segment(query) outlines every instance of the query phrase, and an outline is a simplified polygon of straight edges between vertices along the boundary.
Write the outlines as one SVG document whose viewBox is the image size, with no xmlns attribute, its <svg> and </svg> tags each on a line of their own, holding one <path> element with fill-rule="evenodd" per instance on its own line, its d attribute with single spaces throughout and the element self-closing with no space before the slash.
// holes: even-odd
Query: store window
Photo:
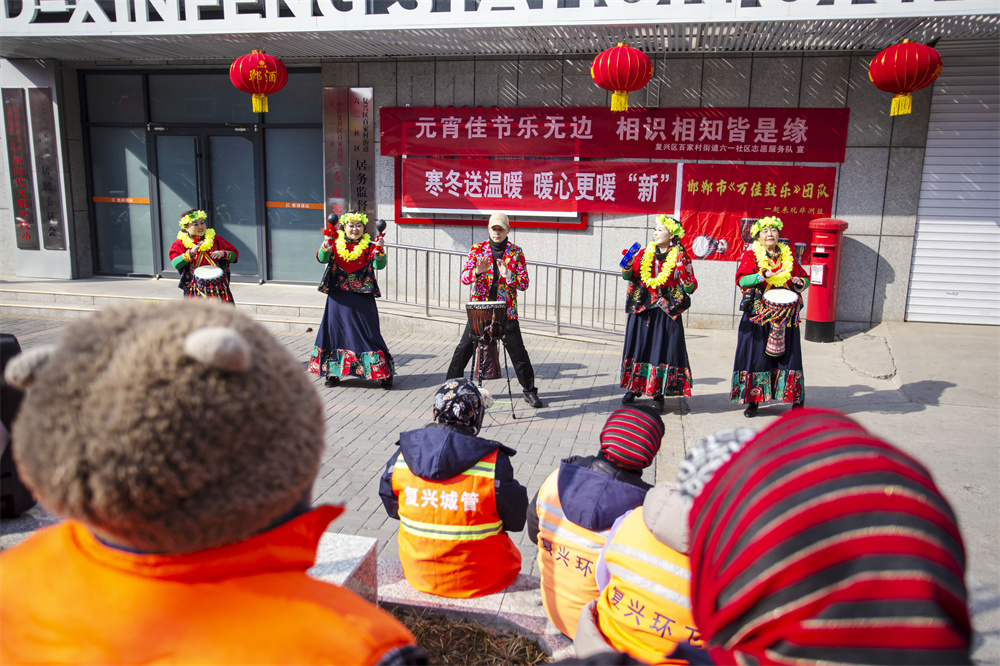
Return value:
<svg viewBox="0 0 1000 666">
<path fill-rule="evenodd" d="M 272 279 L 295 281 L 319 281 L 322 274 L 313 256 L 322 240 L 321 232 L 324 222 L 323 200 L 322 137 L 321 128 L 309 129 L 268 129 L 265 134 L 266 158 L 268 248 Z"/>
<path fill-rule="evenodd" d="M 143 103 L 142 78 L 139 74 L 130 75 L 112 74 L 91 74 L 86 77 L 88 121 L 94 123 L 135 124 L 145 124 L 145 117 Z"/>
<path fill-rule="evenodd" d="M 145 133 L 143 128 L 125 128 L 91 127 L 90 132 L 90 148 L 97 254 L 99 271 L 105 273 L 129 274 L 133 273 L 152 274 L 154 269 L 151 229 L 149 185 Z"/>
<path fill-rule="evenodd" d="M 179 213 L 192 208 L 205 208 L 216 230 L 239 249 L 240 259 L 232 268 L 233 279 L 317 280 L 316 267 L 304 259 L 314 254 L 323 224 L 322 85 L 319 71 L 293 71 L 285 88 L 270 97 L 270 114 L 253 114 L 250 96 L 233 87 L 225 71 L 84 72 L 83 84 L 95 255 L 98 273 L 176 275 L 167 255 L 178 231 Z"/>
<path fill-rule="evenodd" d="M 199 73 L 177 74 L 149 74 L 150 113 L 152 122 L 168 123 L 209 124 L 231 123 L 250 124 L 257 122 L 257 114 L 253 113 L 251 97 L 233 86 L 227 73 L 217 74 Z"/>
</svg>

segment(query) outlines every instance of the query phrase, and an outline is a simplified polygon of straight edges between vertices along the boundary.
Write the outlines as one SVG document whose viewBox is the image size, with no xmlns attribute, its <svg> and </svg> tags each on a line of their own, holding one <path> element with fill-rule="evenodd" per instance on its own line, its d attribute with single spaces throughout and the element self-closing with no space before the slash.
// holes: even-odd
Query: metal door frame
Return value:
<svg viewBox="0 0 1000 666">
<path fill-rule="evenodd" d="M 268 271 L 266 245 L 266 207 L 263 199 L 264 173 L 262 135 L 259 124 L 196 125 L 167 123 L 148 123 L 146 131 L 147 161 L 149 171 L 150 187 L 151 227 L 154 257 L 154 273 L 161 277 L 173 277 L 167 271 L 173 269 L 163 265 L 162 231 L 160 225 L 164 223 L 160 216 L 158 158 L 156 138 L 160 136 L 190 136 L 195 138 L 195 165 L 197 184 L 197 207 L 202 210 L 210 210 L 212 205 L 210 194 L 210 136 L 231 136 L 248 138 L 252 142 L 254 169 L 255 224 L 258 262 L 257 275 L 232 275 L 232 281 L 264 283 Z M 165 221 L 172 225 L 177 221 Z"/>
</svg>

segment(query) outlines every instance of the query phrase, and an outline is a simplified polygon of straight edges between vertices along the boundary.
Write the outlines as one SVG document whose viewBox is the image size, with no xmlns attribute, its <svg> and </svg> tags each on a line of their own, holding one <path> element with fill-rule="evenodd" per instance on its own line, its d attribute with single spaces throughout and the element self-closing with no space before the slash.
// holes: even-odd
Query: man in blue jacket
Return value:
<svg viewBox="0 0 1000 666">
<path fill-rule="evenodd" d="M 658 452 L 664 432 L 664 426 L 658 411 L 647 405 L 631 405 L 617 410 L 610 415 L 600 435 L 601 448 L 597 455 L 568 457 L 545 481 L 529 506 L 527 518 L 529 538 L 539 545 L 538 558 L 543 604 L 548 618 L 557 629 L 570 638 L 574 637 L 581 608 L 599 595 L 594 574 L 597 559 L 615 520 L 624 513 L 641 505 L 651 485 L 641 479 L 642 470 L 650 465 Z"/>
<path fill-rule="evenodd" d="M 398 443 L 399 449 L 390 459 L 380 481 L 380 495 L 389 517 L 400 520 L 399 551 L 405 577 L 418 590 L 436 595 L 459 598 L 476 597 L 500 591 L 512 583 L 521 570 L 521 554 L 507 533 L 524 530 L 527 490 L 515 480 L 510 459 L 516 451 L 498 442 L 478 437 L 485 408 L 493 403 L 490 394 L 463 377 L 446 380 L 434 396 L 433 421 L 421 429 L 403 432 Z"/>
</svg>

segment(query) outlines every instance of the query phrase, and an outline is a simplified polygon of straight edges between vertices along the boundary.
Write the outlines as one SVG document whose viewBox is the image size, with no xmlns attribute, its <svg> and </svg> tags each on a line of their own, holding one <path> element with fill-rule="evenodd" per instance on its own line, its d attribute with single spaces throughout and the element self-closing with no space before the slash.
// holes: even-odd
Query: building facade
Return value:
<svg viewBox="0 0 1000 666">
<path fill-rule="evenodd" d="M 847 108 L 850 112 L 844 162 L 815 165 L 837 168 L 831 216 L 846 221 L 837 330 L 861 330 L 883 321 L 918 320 L 1000 324 L 1000 231 L 996 182 L 1000 174 L 1000 122 L 996 113 L 1000 22 L 996 8 L 973 0 L 903 2 L 889 6 L 751 2 L 682 4 L 639 2 L 466 1 L 464 8 L 446 0 L 354 3 L 340 0 L 303 4 L 296 0 L 249 2 L 222 0 L 118 0 L 69 3 L 60 14 L 38 0 L 0 0 L 6 11 L 0 49 L 0 81 L 4 94 L 49 88 L 54 112 L 54 154 L 44 166 L 35 155 L 32 185 L 39 239 L 62 233 L 63 247 L 21 243 L 11 123 L 5 121 L 0 210 L 0 275 L 74 279 L 97 275 L 174 276 L 166 255 L 182 208 L 210 208 L 216 228 L 240 249 L 234 280 L 312 282 L 319 278 L 311 261 L 324 219 L 324 187 L 323 88 L 372 88 L 376 142 L 380 107 L 441 107 L 608 106 L 611 94 L 592 83 L 589 68 L 595 53 L 626 40 L 652 57 L 653 79 L 629 101 L 643 107 Z M 511 236 L 532 261 L 614 270 L 625 246 L 650 242 L 654 215 L 601 213 L 588 216 L 586 229 L 512 229 Z M 935 86 L 914 93 L 911 115 L 889 116 L 890 98 L 868 80 L 868 65 L 876 52 L 905 38 L 936 45 L 944 60 L 943 72 Z M 378 156 L 376 166 L 375 215 L 390 221 L 387 240 L 404 245 L 463 251 L 486 233 L 472 226 L 392 224 L 398 212 L 394 157 Z M 732 328 L 739 318 L 734 262 L 704 260 L 694 264 L 700 285 L 686 323 L 690 326 Z M 286 88 L 272 96 L 268 114 L 253 114 L 249 99 L 228 81 L 231 60 L 260 47 L 283 60 L 290 73 Z M 947 285 L 933 278 L 941 260 L 953 267 Z"/>
</svg>

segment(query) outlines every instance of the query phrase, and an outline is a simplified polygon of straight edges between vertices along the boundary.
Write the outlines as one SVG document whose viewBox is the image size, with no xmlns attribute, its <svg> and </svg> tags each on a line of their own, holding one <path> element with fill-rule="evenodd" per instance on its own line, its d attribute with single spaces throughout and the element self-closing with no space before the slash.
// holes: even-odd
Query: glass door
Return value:
<svg viewBox="0 0 1000 666">
<path fill-rule="evenodd" d="M 255 281 L 263 278 L 260 262 L 260 236 L 258 186 L 260 170 L 256 128 L 236 127 L 230 129 L 176 130 L 153 126 L 155 138 L 155 176 L 159 225 L 159 273 L 166 276 L 174 273 L 168 257 L 170 247 L 180 229 L 178 222 L 182 212 L 199 207 L 207 212 L 209 225 L 239 250 L 239 261 L 231 266 L 233 280 Z"/>
</svg>

